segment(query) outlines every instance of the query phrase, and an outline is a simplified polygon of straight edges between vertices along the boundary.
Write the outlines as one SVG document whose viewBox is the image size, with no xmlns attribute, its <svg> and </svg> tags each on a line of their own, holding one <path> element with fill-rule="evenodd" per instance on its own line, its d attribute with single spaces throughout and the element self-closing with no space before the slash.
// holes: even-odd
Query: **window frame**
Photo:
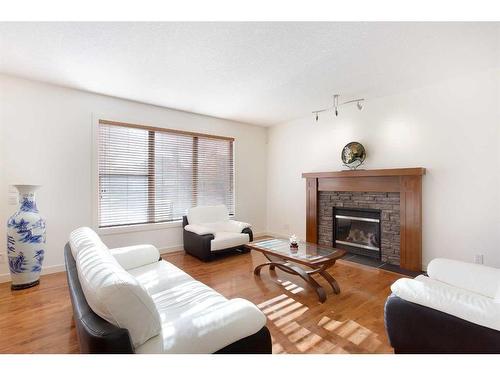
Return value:
<svg viewBox="0 0 500 375">
<path fill-rule="evenodd" d="M 147 231 L 151 231 L 182 226 L 182 219 L 165 222 L 151 222 L 147 223 L 127 224 L 105 227 L 99 227 L 99 212 L 100 208 L 99 189 L 99 127 L 101 124 L 134 128 L 150 131 L 148 138 L 152 134 L 153 143 L 155 132 L 162 132 L 187 135 L 193 137 L 193 142 L 197 142 L 200 137 L 225 140 L 230 141 L 232 162 L 233 169 L 231 174 L 232 184 L 232 191 L 234 206 L 234 213 L 229 216 L 234 217 L 236 214 L 236 188 L 235 183 L 236 179 L 235 172 L 235 138 L 230 137 L 182 130 L 162 127 L 148 125 L 132 122 L 105 120 L 106 116 L 93 116 L 92 139 L 92 216 L 93 227 L 100 235 Z M 154 172 L 153 174 L 153 195 L 154 193 Z M 147 193 L 151 193 L 150 188 Z M 150 185 L 152 181 L 148 181 Z M 151 137 L 148 141 L 151 142 Z"/>
</svg>

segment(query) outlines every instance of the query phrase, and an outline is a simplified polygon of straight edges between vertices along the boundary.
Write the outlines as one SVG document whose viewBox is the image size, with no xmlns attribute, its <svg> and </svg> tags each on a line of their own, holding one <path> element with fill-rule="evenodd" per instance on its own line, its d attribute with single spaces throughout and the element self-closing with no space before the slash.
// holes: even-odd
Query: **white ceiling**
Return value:
<svg viewBox="0 0 500 375">
<path fill-rule="evenodd" d="M 499 67 L 499 23 L 294 23 L 0 23 L 0 72 L 84 90 L 192 112 L 261 125 L 271 125 L 310 114 L 312 110 L 329 106 L 333 93 L 340 93 L 346 99 L 359 96 L 369 99 L 425 85 L 435 81 L 472 71 Z"/>
</svg>

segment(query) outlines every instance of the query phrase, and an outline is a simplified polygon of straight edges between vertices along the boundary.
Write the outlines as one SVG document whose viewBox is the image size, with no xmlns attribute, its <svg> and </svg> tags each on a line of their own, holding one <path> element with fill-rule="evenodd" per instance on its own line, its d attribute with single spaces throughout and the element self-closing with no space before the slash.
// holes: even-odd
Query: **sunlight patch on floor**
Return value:
<svg viewBox="0 0 500 375">
<path fill-rule="evenodd" d="M 302 291 L 304 291 L 304 288 L 301 287 L 296 285 L 289 281 L 283 281 L 279 279 L 276 280 L 281 284 L 281 285 L 285 287 L 286 290 L 294 294 L 296 294 Z"/>
<path fill-rule="evenodd" d="M 351 320 L 342 322 L 334 320 L 324 315 L 317 324 L 332 333 L 346 339 L 355 345 L 363 348 L 370 352 L 376 350 L 382 343 L 377 339 L 377 335 L 375 334 L 367 328 L 362 326 L 356 322 Z"/>
<path fill-rule="evenodd" d="M 273 339 L 273 353 L 297 352 L 302 353 L 328 353 L 373 352 L 380 348 L 382 342 L 378 340 L 377 335 L 367 328 L 352 320 L 337 321 L 331 317 L 333 310 L 323 311 L 315 325 L 304 325 L 308 311 L 313 313 L 322 306 L 309 307 L 298 301 L 293 296 L 282 294 L 262 302 L 258 306 L 268 318 L 269 323 L 276 327 L 286 340 L 285 342 L 280 338 L 280 343 Z M 289 281 L 277 280 L 290 293 L 304 289 Z"/>
</svg>

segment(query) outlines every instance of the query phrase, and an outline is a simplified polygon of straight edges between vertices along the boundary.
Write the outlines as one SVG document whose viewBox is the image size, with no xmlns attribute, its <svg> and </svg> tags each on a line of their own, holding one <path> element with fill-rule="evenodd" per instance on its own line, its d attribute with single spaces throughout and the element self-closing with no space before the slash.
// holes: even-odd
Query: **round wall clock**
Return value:
<svg viewBox="0 0 500 375">
<path fill-rule="evenodd" d="M 366 157 L 366 152 L 362 144 L 358 142 L 351 142 L 344 146 L 342 151 L 341 156 L 342 161 L 345 166 L 351 169 L 355 169 L 361 165 L 364 161 Z"/>
</svg>

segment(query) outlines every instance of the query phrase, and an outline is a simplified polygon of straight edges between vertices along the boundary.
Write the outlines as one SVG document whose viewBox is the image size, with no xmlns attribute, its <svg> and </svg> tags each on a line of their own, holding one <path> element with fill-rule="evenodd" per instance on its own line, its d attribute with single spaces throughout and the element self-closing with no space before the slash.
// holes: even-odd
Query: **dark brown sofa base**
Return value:
<svg viewBox="0 0 500 375">
<path fill-rule="evenodd" d="M 396 353 L 417 354 L 495 354 L 500 353 L 500 331 L 481 326 L 431 308 L 406 301 L 393 294 L 386 300 L 384 315 L 386 328 L 390 343 Z"/>
<path fill-rule="evenodd" d="M 64 250 L 68 284 L 73 308 L 74 321 L 76 326 L 79 345 L 81 353 L 98 354 L 104 353 L 111 354 L 115 353 L 128 354 L 134 353 L 134 351 L 128 330 L 117 327 L 95 314 L 88 304 L 83 293 L 78 277 L 75 259 L 73 258 L 69 244 L 66 245 Z M 268 328 L 264 326 L 261 330 L 254 334 L 237 341 L 223 348 L 216 352 L 218 354 L 270 354 L 272 350 L 271 337 Z"/>
</svg>

